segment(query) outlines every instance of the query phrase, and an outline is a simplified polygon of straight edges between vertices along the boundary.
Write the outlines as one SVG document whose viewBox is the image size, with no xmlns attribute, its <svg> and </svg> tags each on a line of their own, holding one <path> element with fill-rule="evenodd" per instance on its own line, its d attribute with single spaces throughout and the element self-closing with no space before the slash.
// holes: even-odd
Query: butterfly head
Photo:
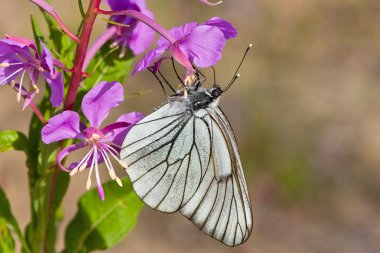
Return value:
<svg viewBox="0 0 380 253">
<path fill-rule="evenodd" d="M 209 94 L 211 98 L 215 99 L 219 97 L 220 95 L 221 97 L 222 92 L 223 92 L 220 86 L 217 85 L 215 86 L 209 90 Z"/>
</svg>

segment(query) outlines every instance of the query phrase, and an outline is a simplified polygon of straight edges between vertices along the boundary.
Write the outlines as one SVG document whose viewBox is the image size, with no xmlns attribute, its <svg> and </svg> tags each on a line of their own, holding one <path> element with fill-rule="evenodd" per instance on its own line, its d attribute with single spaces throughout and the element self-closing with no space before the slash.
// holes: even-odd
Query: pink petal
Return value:
<svg viewBox="0 0 380 253">
<path fill-rule="evenodd" d="M 187 69 L 189 70 L 193 70 L 193 68 L 188 56 L 184 53 L 184 51 L 177 45 L 179 44 L 172 44 L 170 48 L 171 55 L 182 65 Z"/>
<path fill-rule="evenodd" d="M 181 26 L 175 27 L 169 30 L 169 33 L 173 36 L 175 40 L 180 40 L 184 38 L 190 34 L 199 24 L 196 22 L 190 22 L 192 23 L 187 23 Z M 169 46 L 170 44 L 170 42 L 166 39 L 164 37 L 160 37 L 157 41 L 157 46 Z"/>
<path fill-rule="evenodd" d="M 23 111 L 27 108 L 33 99 L 36 93 L 37 92 L 32 92 L 34 93 L 27 93 L 26 97 L 25 95 L 25 100 L 23 105 L 22 110 Z"/>
<path fill-rule="evenodd" d="M 101 82 L 90 90 L 83 98 L 82 103 L 82 111 L 83 113 L 89 121 L 92 127 L 98 128 L 103 121 L 108 116 L 111 109 L 117 106 L 124 101 L 124 92 L 123 88 L 121 84 L 117 82 Z"/>
<path fill-rule="evenodd" d="M 67 147 L 60 151 L 57 157 L 57 163 L 60 168 L 65 171 L 69 172 L 70 170 L 66 168 L 66 167 L 62 165 L 62 161 L 67 155 L 76 150 L 84 147 L 88 145 L 84 142 L 80 142 L 82 143 L 73 144 Z M 72 165 L 71 167 L 73 167 Z"/>
<path fill-rule="evenodd" d="M 50 119 L 48 123 L 43 127 L 41 131 L 42 141 L 46 144 L 66 139 L 77 138 L 81 138 L 81 133 L 79 129 L 80 121 L 79 115 L 73 111 L 65 111 L 59 114 L 58 114 Z"/>
<path fill-rule="evenodd" d="M 229 22 L 221 18 L 217 17 L 214 17 L 209 20 L 206 21 L 205 24 L 206 25 L 214 26 L 220 29 L 223 33 L 226 39 L 236 38 L 234 37 L 236 37 L 238 33 L 235 27 Z"/>
<path fill-rule="evenodd" d="M 47 65 L 42 67 L 46 67 L 49 69 L 50 74 L 53 74 L 54 72 L 54 61 L 51 53 L 49 49 L 41 42 L 42 49 L 41 56 L 41 61 L 43 65 Z"/>
<path fill-rule="evenodd" d="M 150 47 L 155 37 L 155 32 L 149 27 L 145 24 L 141 22 L 137 22 L 135 26 L 132 30 L 130 36 L 130 40 L 128 43 L 129 47 L 132 51 L 134 55 L 137 55 L 143 52 Z M 141 12 L 152 19 L 154 18 L 152 12 L 148 11 L 149 10 L 145 10 Z"/>
<path fill-rule="evenodd" d="M 6 38 L 12 41 L 22 45 L 25 46 L 32 48 L 36 53 L 37 51 L 37 49 L 35 44 L 32 40 L 25 38 L 12 36 L 6 35 Z"/>
<path fill-rule="evenodd" d="M 45 78 L 50 88 L 51 92 L 50 101 L 53 107 L 58 107 L 62 105 L 63 101 L 64 91 L 63 76 L 61 72 L 57 72 L 55 77 L 53 78 L 50 77 L 45 75 Z"/>
<path fill-rule="evenodd" d="M 167 48 L 167 46 L 160 46 L 162 47 L 158 47 L 148 52 L 137 64 L 132 72 L 132 76 L 133 75 L 138 71 L 140 71 L 144 70 L 152 64 L 152 62 L 163 54 Z"/>
<path fill-rule="evenodd" d="M 225 44 L 226 40 L 222 31 L 216 27 L 206 25 L 202 25 L 195 28 L 193 32 L 186 38 L 180 42 L 181 48 L 189 54 L 190 59 L 196 66 L 203 67 L 207 67 L 215 65 L 222 57 L 222 51 Z"/>
<path fill-rule="evenodd" d="M 171 59 L 168 57 L 163 57 L 161 58 L 156 62 L 152 65 L 150 67 L 155 74 L 160 68 L 163 61 L 166 60 Z"/>
</svg>

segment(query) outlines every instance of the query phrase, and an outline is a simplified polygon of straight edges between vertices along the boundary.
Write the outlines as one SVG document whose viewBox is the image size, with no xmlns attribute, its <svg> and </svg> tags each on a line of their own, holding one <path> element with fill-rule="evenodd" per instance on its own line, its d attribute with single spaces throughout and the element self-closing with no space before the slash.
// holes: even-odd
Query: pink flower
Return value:
<svg viewBox="0 0 380 253">
<path fill-rule="evenodd" d="M 141 59 L 133 70 L 133 74 L 139 71 L 141 71 L 152 65 L 153 61 L 160 57 L 165 51 L 169 51 L 173 57 L 187 69 L 192 69 L 192 64 L 201 68 L 215 65 L 222 57 L 222 51 L 227 39 L 233 38 L 237 36 L 237 30 L 227 21 L 218 17 L 214 17 L 201 25 L 195 22 L 185 24 L 182 26 L 173 28 L 169 31 L 170 35 L 176 40 L 173 42 L 169 42 L 166 38 L 162 37 L 159 38 L 156 44 L 156 48 L 150 51 Z"/>
<path fill-rule="evenodd" d="M 117 30 L 114 39 L 115 43 L 121 46 L 123 51 L 125 51 L 127 47 L 131 49 L 134 55 L 137 55 L 145 51 L 152 43 L 154 39 L 155 35 L 154 31 L 149 27 L 143 23 L 133 18 L 133 17 L 117 15 L 113 15 L 110 19 L 113 21 L 127 25 L 129 25 L 129 27 L 116 26 Z M 113 11 L 130 10 L 134 10 L 140 12 L 144 15 L 152 19 L 154 18 L 153 13 L 149 10 L 148 10 L 146 5 L 145 0 L 106 0 Z"/>
<path fill-rule="evenodd" d="M 62 150 L 58 155 L 57 161 L 60 168 L 66 171 L 70 171 L 70 175 L 74 175 L 79 171 L 89 168 L 89 173 L 87 181 L 86 188 L 89 189 L 92 181 L 91 178 L 94 171 L 100 198 L 104 201 L 105 197 L 99 174 L 99 163 L 104 162 L 108 170 L 111 179 L 116 181 L 122 187 L 121 180 L 117 177 L 113 166 L 110 159 L 112 157 L 121 164 L 123 163 L 119 158 L 120 147 L 125 136 L 132 126 L 144 116 L 137 112 L 128 113 L 119 117 L 115 123 L 100 128 L 101 123 L 107 118 L 111 109 L 118 106 L 124 99 L 124 93 L 122 85 L 117 82 L 102 82 L 93 88 L 83 97 L 82 104 L 82 111 L 89 122 L 88 128 L 84 123 L 81 123 L 79 114 L 73 111 L 67 110 L 51 118 L 41 131 L 42 141 L 47 144 L 67 139 L 76 139 L 82 141 L 71 145 Z M 62 161 L 67 155 L 76 150 L 85 147 L 90 148 L 86 155 L 78 162 L 70 164 L 67 168 L 62 165 Z"/>
<path fill-rule="evenodd" d="M 35 95 L 39 91 L 37 84 L 39 77 L 42 76 L 51 88 L 51 95 L 50 100 L 53 107 L 57 107 L 61 105 L 63 101 L 63 82 L 62 73 L 56 71 L 54 67 L 54 60 L 48 48 L 41 42 L 42 51 L 41 54 L 38 53 L 36 45 L 28 39 L 15 37 L 8 37 L 5 39 L 0 39 L 0 85 L 9 84 L 14 87 L 17 82 L 18 93 L 17 98 L 19 102 L 22 94 L 26 96 L 26 98 L 23 109 L 27 107 Z M 29 79 L 28 85 L 25 84 L 28 75 Z"/>
</svg>

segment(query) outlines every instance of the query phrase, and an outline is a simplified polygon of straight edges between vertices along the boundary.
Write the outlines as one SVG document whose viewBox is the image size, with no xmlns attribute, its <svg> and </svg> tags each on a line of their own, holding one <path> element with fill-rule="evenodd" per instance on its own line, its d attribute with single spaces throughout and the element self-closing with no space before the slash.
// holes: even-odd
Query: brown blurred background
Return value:
<svg viewBox="0 0 380 253">
<path fill-rule="evenodd" d="M 223 60 L 217 65 L 217 78 L 220 84 L 226 84 L 231 77 L 247 44 L 254 43 L 254 49 L 248 56 L 240 72 L 242 76 L 223 98 L 221 104 L 235 130 L 238 139 L 254 211 L 254 229 L 251 237 L 245 245 L 235 248 L 228 248 L 206 236 L 180 215 L 168 215 L 144 208 L 136 228 L 123 242 L 108 252 L 263 252 L 267 253 L 330 252 L 380 252 L 380 84 L 380 2 L 375 0 L 243 0 L 237 1 L 227 0 L 219 7 L 207 8 L 195 0 L 167 0 L 157 1 L 147 0 L 148 4 L 155 13 L 157 20 L 167 28 L 195 20 L 201 22 L 213 16 L 223 17 L 235 24 L 239 31 L 238 38 L 228 42 L 225 48 Z M 27 183 L 23 154 L 13 152 L 0 155 L 0 184 L 9 195 L 13 209 L 23 227 L 29 219 Z M 31 37 L 29 26 L 29 14 L 38 12 L 36 8 L 26 0 L 1 0 L 0 33 Z M 148 91 L 145 95 L 131 98 L 119 112 L 135 110 L 148 113 L 165 100 L 154 78 L 148 72 L 139 74 L 127 80 L 128 93 Z M 26 131 L 31 114 L 29 110 L 22 112 L 13 92 L 8 87 L 0 87 L 0 100 L 3 106 L 0 112 L 0 130 L 15 129 Z M 64 227 L 76 212 L 76 200 L 85 188 L 85 174 L 73 178 L 64 206 L 66 215 Z M 79 22 L 79 13 L 75 1 L 54 0 L 54 5 L 67 25 L 74 29 Z M 96 27 L 96 34 L 100 33 L 106 24 L 100 20 Z"/>
</svg>

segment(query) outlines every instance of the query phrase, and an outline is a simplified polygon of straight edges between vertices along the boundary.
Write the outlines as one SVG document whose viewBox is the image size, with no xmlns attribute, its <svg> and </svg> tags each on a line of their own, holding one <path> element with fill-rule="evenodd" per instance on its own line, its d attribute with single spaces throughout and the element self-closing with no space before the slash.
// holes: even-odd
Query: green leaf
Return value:
<svg viewBox="0 0 380 253">
<path fill-rule="evenodd" d="M 85 14 L 86 15 L 83 7 L 82 0 L 78 0 L 78 4 L 82 18 L 83 20 L 85 18 Z"/>
<path fill-rule="evenodd" d="M 52 167 L 56 164 L 57 150 L 58 145 L 55 143 L 47 144 L 41 143 L 40 146 L 41 151 L 38 158 L 38 166 L 37 171 L 39 175 L 43 175 L 47 173 L 51 172 Z"/>
<path fill-rule="evenodd" d="M 122 27 L 130 27 L 130 25 L 125 24 L 110 20 L 110 19 L 105 18 L 101 18 L 104 22 L 114 25 L 116 25 Z"/>
<path fill-rule="evenodd" d="M 30 252 L 25 240 L 19 227 L 15 218 L 12 213 L 9 202 L 4 192 L 0 186 L 0 220 L 1 220 L 6 223 L 9 227 L 11 227 L 13 231 L 18 237 L 21 243 L 24 252 Z M 0 229 L 0 241 L 2 240 L 1 237 L 1 232 L 5 230 Z"/>
<path fill-rule="evenodd" d="M 91 63 L 86 70 L 90 76 L 84 82 L 86 87 L 91 88 L 96 84 L 101 81 L 110 81 L 108 82 L 117 81 L 123 84 L 127 76 L 130 72 L 132 67 L 133 59 L 133 55 L 131 51 L 127 51 L 125 55 L 120 59 L 120 49 L 115 48 L 111 49 L 110 43 L 106 43 L 101 49 L 95 56 Z"/>
<path fill-rule="evenodd" d="M 76 46 L 76 43 L 69 38 L 61 29 L 55 19 L 48 14 L 42 10 L 42 13 L 45 18 L 49 31 L 50 35 L 50 40 L 51 42 L 50 47 L 57 58 L 66 66 L 70 68 L 72 64 L 75 55 L 74 54 Z"/>
<path fill-rule="evenodd" d="M 43 36 L 41 30 L 37 21 L 33 15 L 31 15 L 31 19 L 32 29 L 36 46 L 37 46 L 38 52 L 41 53 L 42 49 L 41 50 L 41 45 L 40 40 L 43 40 Z"/>
<path fill-rule="evenodd" d="M 43 145 L 41 139 L 41 130 L 43 125 L 37 116 L 34 113 L 29 127 L 29 156 L 27 161 L 27 165 L 30 171 L 29 180 L 30 178 L 31 187 L 33 188 L 34 181 L 38 178 L 37 168 L 39 165 L 39 161 L 41 150 L 41 145 Z M 39 103 L 38 107 L 46 119 L 49 119 L 53 114 L 50 101 L 50 96 L 49 92 L 45 92 L 43 99 Z"/>
<path fill-rule="evenodd" d="M 0 218 L 0 253 L 8 253 L 15 252 L 15 243 L 10 230 L 6 222 L 3 218 Z"/>
<path fill-rule="evenodd" d="M 28 141 L 26 136 L 22 133 L 15 130 L 6 130 L 0 132 L 0 152 L 4 152 L 10 150 L 14 150 L 27 151 L 28 149 Z"/>
<path fill-rule="evenodd" d="M 130 181 L 125 177 L 122 181 L 124 185 L 121 189 L 113 180 L 103 185 L 106 196 L 105 201 L 101 201 L 96 188 L 84 194 L 79 201 L 77 214 L 68 226 L 65 237 L 65 248 L 64 253 L 73 253 L 77 252 L 83 253 L 98 250 L 102 250 L 107 249 L 113 246 L 123 239 L 133 228 L 137 221 L 138 216 L 143 206 L 143 204 L 135 194 L 132 188 Z"/>
</svg>

